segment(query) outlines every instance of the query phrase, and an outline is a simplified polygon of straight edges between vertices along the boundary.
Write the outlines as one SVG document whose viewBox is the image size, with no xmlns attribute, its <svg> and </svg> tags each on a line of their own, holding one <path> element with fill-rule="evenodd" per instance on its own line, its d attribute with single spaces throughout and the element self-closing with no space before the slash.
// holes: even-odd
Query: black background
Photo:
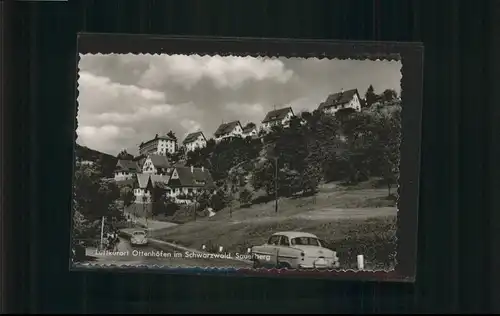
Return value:
<svg viewBox="0 0 500 316">
<path fill-rule="evenodd" d="M 493 44 L 500 36 L 498 1 L 437 1 L 433 0 L 357 1 L 258 1 L 176 1 L 130 0 L 82 1 L 70 0 L 66 2 L 2 2 L 3 31 L 2 64 L 2 176 L 7 182 L 2 183 L 2 301 L 6 310 L 31 313 L 64 312 L 140 313 L 157 312 L 322 313 L 492 312 L 500 297 L 500 292 L 494 290 L 500 275 L 496 270 L 500 263 L 497 253 L 500 222 L 495 195 L 498 187 L 500 154 L 495 143 L 499 135 L 498 64 L 499 48 Z M 404 41 L 423 41 L 425 48 L 423 130 L 418 272 L 416 284 L 392 284 L 311 280 L 257 279 L 144 275 L 113 275 L 109 273 L 68 273 L 68 258 L 71 177 L 62 171 L 71 167 L 73 131 L 74 81 L 71 71 L 75 68 L 76 35 L 78 31 L 159 34 Z"/>
</svg>

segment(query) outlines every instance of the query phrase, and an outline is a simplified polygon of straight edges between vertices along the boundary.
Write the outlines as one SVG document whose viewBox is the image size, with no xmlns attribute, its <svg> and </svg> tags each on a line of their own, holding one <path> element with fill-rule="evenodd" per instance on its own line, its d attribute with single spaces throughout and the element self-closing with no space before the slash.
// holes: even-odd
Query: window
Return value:
<svg viewBox="0 0 500 316">
<path fill-rule="evenodd" d="M 288 246 L 290 245 L 289 240 L 289 238 L 285 236 L 281 236 L 280 243 L 279 242 L 280 246 Z"/>
<path fill-rule="evenodd" d="M 292 245 L 299 245 L 316 246 L 320 246 L 319 240 L 317 238 L 311 237 L 298 237 L 292 239 L 291 242 Z"/>
<path fill-rule="evenodd" d="M 271 245 L 278 245 L 280 237 L 281 236 L 276 235 L 269 237 L 268 244 Z"/>
</svg>

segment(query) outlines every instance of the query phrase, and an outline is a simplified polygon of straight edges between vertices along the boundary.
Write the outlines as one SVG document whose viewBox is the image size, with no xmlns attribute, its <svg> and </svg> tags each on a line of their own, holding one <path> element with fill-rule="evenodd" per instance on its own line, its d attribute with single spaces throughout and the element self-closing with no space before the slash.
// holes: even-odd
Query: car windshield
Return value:
<svg viewBox="0 0 500 316">
<path fill-rule="evenodd" d="M 133 233 L 133 235 L 138 236 L 138 235 L 141 236 L 145 236 L 145 232 L 137 231 Z"/>
<path fill-rule="evenodd" d="M 320 243 L 318 239 L 313 237 L 296 237 L 291 240 L 291 244 L 294 245 L 299 245 L 316 246 L 320 246 Z"/>
</svg>

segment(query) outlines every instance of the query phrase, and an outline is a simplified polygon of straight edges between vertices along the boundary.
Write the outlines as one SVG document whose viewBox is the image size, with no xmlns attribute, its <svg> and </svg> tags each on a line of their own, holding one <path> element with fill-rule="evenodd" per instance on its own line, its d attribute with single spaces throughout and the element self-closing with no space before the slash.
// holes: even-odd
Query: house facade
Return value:
<svg viewBox="0 0 500 316">
<path fill-rule="evenodd" d="M 154 192 L 154 188 L 160 188 L 165 191 L 168 182 L 169 176 L 167 175 L 162 175 L 146 174 L 142 173 L 137 175 L 137 181 L 135 182 L 133 191 L 135 198 L 135 202 L 139 204 L 146 204 L 152 202 Z"/>
<path fill-rule="evenodd" d="M 294 117 L 294 113 L 291 107 L 287 107 L 268 112 L 266 116 L 262 122 L 261 128 L 265 131 L 269 131 L 275 126 L 279 126 L 288 127 L 290 120 Z"/>
<path fill-rule="evenodd" d="M 118 182 L 130 179 L 140 170 L 140 168 L 136 162 L 132 160 L 118 160 L 115 168 L 114 175 L 114 180 Z"/>
<path fill-rule="evenodd" d="M 203 167 L 197 168 L 191 166 L 187 167 L 177 167 L 173 169 L 168 181 L 166 192 L 167 197 L 173 198 L 176 203 L 185 204 L 189 204 L 193 203 L 199 194 L 207 190 L 215 190 L 215 185 L 209 170 Z"/>
<path fill-rule="evenodd" d="M 330 114 L 334 114 L 338 111 L 342 109 L 352 109 L 356 111 L 361 111 L 361 99 L 357 89 L 346 90 L 348 91 L 341 90 L 340 92 L 329 95 L 326 100 L 319 105 L 318 110 Z"/>
<path fill-rule="evenodd" d="M 177 167 L 172 168 L 170 173 L 165 175 L 146 173 L 137 174 L 137 180 L 134 184 L 133 192 L 135 197 L 135 202 L 139 204 L 144 204 L 151 203 L 154 198 L 154 194 L 161 192 L 168 198 L 173 199 L 175 203 L 182 204 L 189 204 L 193 203 L 198 195 L 207 190 L 215 190 L 215 185 L 209 170 L 204 168 L 194 168 L 193 166 L 185 167 Z"/>
<path fill-rule="evenodd" d="M 162 155 L 154 154 L 149 154 L 146 158 L 142 167 L 142 173 L 147 174 L 160 175 L 164 175 L 169 173 L 172 167 L 167 157 Z"/>
<path fill-rule="evenodd" d="M 251 137 L 253 138 L 258 137 L 258 132 L 257 127 L 252 125 L 253 126 L 245 126 L 242 131 L 242 137 L 246 138 L 247 137 Z"/>
<path fill-rule="evenodd" d="M 191 133 L 187 135 L 183 142 L 183 144 L 186 150 L 186 152 L 195 151 L 193 150 L 200 149 L 206 147 L 207 141 L 207 140 L 204 135 L 203 132 L 199 131 L 197 132 Z"/>
<path fill-rule="evenodd" d="M 135 203 L 142 204 L 151 202 L 152 182 L 151 184 L 150 174 L 146 174 L 142 173 L 137 175 L 137 182 L 135 183 L 133 192 L 135 197 Z"/>
<path fill-rule="evenodd" d="M 232 121 L 234 122 L 225 123 L 221 124 L 218 128 L 214 134 L 215 140 L 217 142 L 219 142 L 225 139 L 230 139 L 236 137 L 242 137 L 243 129 L 239 121 Z"/>
<path fill-rule="evenodd" d="M 154 138 L 148 141 L 144 142 L 139 145 L 139 154 L 141 155 L 156 154 L 166 156 L 164 155 L 176 153 L 177 148 L 177 141 L 173 138 L 166 135 L 160 136 L 157 134 Z"/>
</svg>

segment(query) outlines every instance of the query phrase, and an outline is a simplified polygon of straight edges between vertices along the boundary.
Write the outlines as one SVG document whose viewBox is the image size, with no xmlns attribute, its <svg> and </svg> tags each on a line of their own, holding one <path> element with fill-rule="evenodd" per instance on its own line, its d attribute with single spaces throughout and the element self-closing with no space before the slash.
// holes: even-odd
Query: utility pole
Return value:
<svg viewBox="0 0 500 316">
<path fill-rule="evenodd" d="M 102 216 L 101 224 L 101 228 L 100 241 L 101 250 L 103 249 L 104 237 L 104 228 L 105 220 L 105 216 Z"/>
<path fill-rule="evenodd" d="M 194 221 L 196 221 L 197 217 L 196 205 L 197 203 L 198 198 L 198 194 L 195 193 L 194 196 L 193 211 Z"/>
<path fill-rule="evenodd" d="M 148 216 L 147 205 L 148 199 L 146 195 L 144 195 L 143 198 L 143 213 L 144 213 L 146 229 L 148 228 Z"/>
<path fill-rule="evenodd" d="M 275 182 L 274 180 L 275 186 L 275 212 L 277 215 L 278 211 L 278 158 L 276 155 L 275 160 Z"/>
</svg>

